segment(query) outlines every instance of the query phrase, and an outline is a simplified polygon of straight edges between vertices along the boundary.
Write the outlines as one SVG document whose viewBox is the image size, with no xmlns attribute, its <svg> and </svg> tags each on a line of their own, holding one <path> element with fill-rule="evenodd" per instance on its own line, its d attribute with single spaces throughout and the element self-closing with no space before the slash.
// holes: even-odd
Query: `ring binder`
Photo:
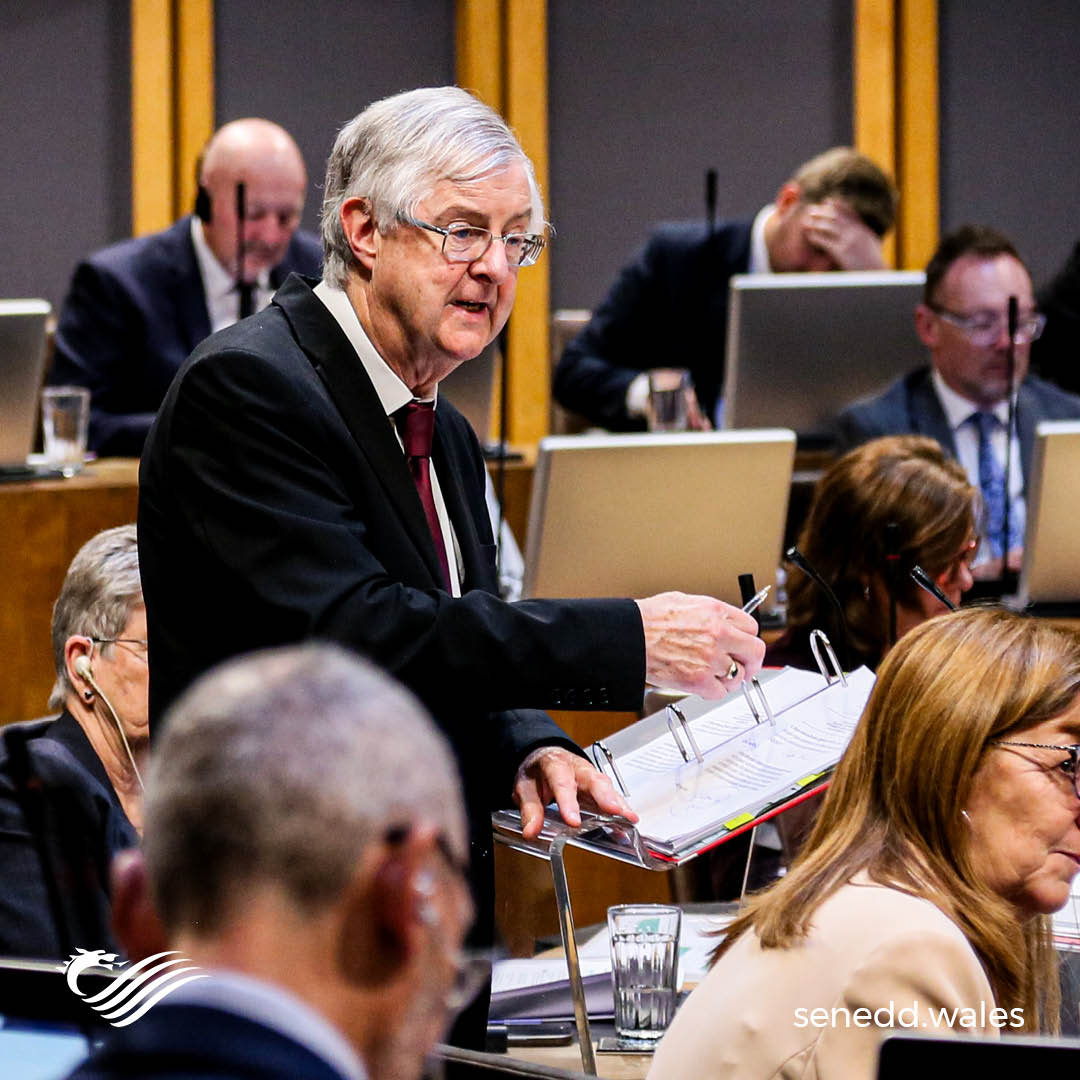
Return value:
<svg viewBox="0 0 1080 1080">
<path fill-rule="evenodd" d="M 665 709 L 665 716 L 669 731 L 685 762 L 690 762 L 690 756 L 684 748 L 675 723 L 676 718 L 693 752 L 694 759 L 699 763 L 703 763 L 704 759 L 684 714 L 675 704 L 668 704 Z"/>
<path fill-rule="evenodd" d="M 810 647 L 816 662 L 821 673 L 830 685 L 837 676 L 845 687 L 849 684 L 826 634 L 819 629 L 813 629 L 809 636 Z M 826 655 L 832 666 L 832 675 L 827 667 L 820 651 L 824 648 Z"/>
</svg>

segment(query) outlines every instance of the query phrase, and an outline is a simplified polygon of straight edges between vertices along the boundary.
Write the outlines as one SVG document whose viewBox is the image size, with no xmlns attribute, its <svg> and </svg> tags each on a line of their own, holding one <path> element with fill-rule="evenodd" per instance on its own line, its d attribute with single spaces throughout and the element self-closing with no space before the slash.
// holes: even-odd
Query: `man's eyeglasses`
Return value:
<svg viewBox="0 0 1080 1080">
<path fill-rule="evenodd" d="M 957 328 L 975 345 L 982 347 L 992 346 L 1000 340 L 1003 332 L 1007 333 L 1007 316 L 1002 312 L 979 311 L 966 316 L 932 304 L 930 308 L 944 321 Z M 1046 324 L 1046 316 L 1040 313 L 1034 312 L 1019 317 L 1013 341 L 1019 345 L 1029 344 L 1039 338 Z"/>
<path fill-rule="evenodd" d="M 1051 749 L 1067 753 L 1068 757 L 1056 767 L 1071 780 L 1075 793 L 1080 799 L 1080 777 L 1078 773 L 1080 769 L 1080 744 L 1067 745 L 1038 743 L 1006 740 L 998 740 L 989 744 L 993 746 L 1017 747 Z"/>
<path fill-rule="evenodd" d="M 142 660 L 146 661 L 148 656 L 148 641 L 143 639 L 104 638 L 93 637 L 90 639 L 95 645 L 115 644 L 132 646 L 131 651 Z"/>
<path fill-rule="evenodd" d="M 545 245 L 545 237 L 536 234 L 522 233 L 511 233 L 496 237 L 491 231 L 480 227 L 457 223 L 444 228 L 400 213 L 398 219 L 407 224 L 438 234 L 442 236 L 442 253 L 451 262 L 470 263 L 483 257 L 495 239 L 503 242 L 507 263 L 513 267 L 524 267 L 532 265 L 537 261 Z"/>
</svg>

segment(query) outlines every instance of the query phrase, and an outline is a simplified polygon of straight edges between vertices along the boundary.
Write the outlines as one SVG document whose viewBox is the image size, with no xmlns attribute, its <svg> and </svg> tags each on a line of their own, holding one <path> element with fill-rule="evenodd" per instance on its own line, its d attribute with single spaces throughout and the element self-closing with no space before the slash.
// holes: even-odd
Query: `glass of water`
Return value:
<svg viewBox="0 0 1080 1080">
<path fill-rule="evenodd" d="M 73 476 L 82 469 L 87 447 L 90 393 L 87 388 L 76 386 L 45 387 L 42 393 L 42 412 L 44 460 L 48 465 L 60 468 L 64 476 Z"/>
<path fill-rule="evenodd" d="M 611 951 L 616 1035 L 622 1039 L 658 1040 L 669 1026 L 675 1010 L 681 911 L 677 907 L 657 904 L 613 905 L 607 912 Z"/>
</svg>

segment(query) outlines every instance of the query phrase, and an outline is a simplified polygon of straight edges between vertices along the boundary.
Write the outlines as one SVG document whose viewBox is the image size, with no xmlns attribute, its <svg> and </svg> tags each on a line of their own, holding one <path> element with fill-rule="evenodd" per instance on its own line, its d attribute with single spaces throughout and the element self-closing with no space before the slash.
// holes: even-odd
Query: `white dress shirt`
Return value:
<svg viewBox="0 0 1080 1080">
<path fill-rule="evenodd" d="M 968 421 L 981 407 L 958 393 L 947 385 L 937 370 L 932 368 L 931 379 L 954 439 L 958 459 L 973 486 L 980 490 L 978 453 L 979 449 L 979 436 L 976 426 Z M 1010 473 L 1008 479 L 1010 526 L 1010 533 L 1024 535 L 1026 518 L 1021 451 L 1016 430 L 1012 434 Z M 1009 408 L 1007 400 L 1001 400 L 988 411 L 993 412 L 1000 422 L 991 435 L 991 449 L 1004 474 L 1006 460 L 1006 436 Z M 980 563 L 989 559 L 989 546 L 984 536 L 975 561 Z"/>
<path fill-rule="evenodd" d="M 221 265 L 205 240 L 202 221 L 197 217 L 193 217 L 191 223 L 191 236 L 203 285 L 211 331 L 216 332 L 237 322 L 239 318 L 239 296 L 233 276 Z M 260 311 L 269 304 L 273 291 L 270 285 L 268 270 L 258 276 L 253 295 L 253 311 Z"/>
<path fill-rule="evenodd" d="M 383 360 L 366 334 L 346 293 L 323 280 L 312 290 L 339 324 L 353 346 L 373 385 L 403 454 L 405 450 L 393 419 L 393 414 L 415 399 L 412 392 Z M 429 466 L 432 492 L 450 570 L 450 593 L 456 597 L 461 595 L 461 574 L 462 560 L 456 536 L 445 505 L 434 462 Z"/>
</svg>

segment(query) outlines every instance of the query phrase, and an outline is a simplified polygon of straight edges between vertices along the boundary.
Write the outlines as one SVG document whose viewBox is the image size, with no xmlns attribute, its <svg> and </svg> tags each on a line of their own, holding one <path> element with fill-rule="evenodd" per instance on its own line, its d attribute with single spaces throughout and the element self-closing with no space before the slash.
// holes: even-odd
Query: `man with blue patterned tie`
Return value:
<svg viewBox="0 0 1080 1080">
<path fill-rule="evenodd" d="M 1001 577 L 1003 556 L 1007 550 L 1009 569 L 1020 569 L 1025 520 L 1025 494 L 1029 480 L 1036 424 L 1039 420 L 1080 418 L 1080 399 L 1028 374 L 1029 346 L 1041 333 L 1045 320 L 1036 310 L 1030 275 L 1010 239 L 985 226 L 964 226 L 945 237 L 927 266 L 924 298 L 915 311 L 916 332 L 930 352 L 931 365 L 911 372 L 876 397 L 849 406 L 838 418 L 838 436 L 845 449 L 882 435 L 909 433 L 931 435 L 959 460 L 983 496 L 982 543 L 974 575 L 986 579 Z M 1013 385 L 1012 429 L 1010 434 L 1008 298 L 1017 297 L 1017 321 L 1012 343 Z"/>
</svg>

